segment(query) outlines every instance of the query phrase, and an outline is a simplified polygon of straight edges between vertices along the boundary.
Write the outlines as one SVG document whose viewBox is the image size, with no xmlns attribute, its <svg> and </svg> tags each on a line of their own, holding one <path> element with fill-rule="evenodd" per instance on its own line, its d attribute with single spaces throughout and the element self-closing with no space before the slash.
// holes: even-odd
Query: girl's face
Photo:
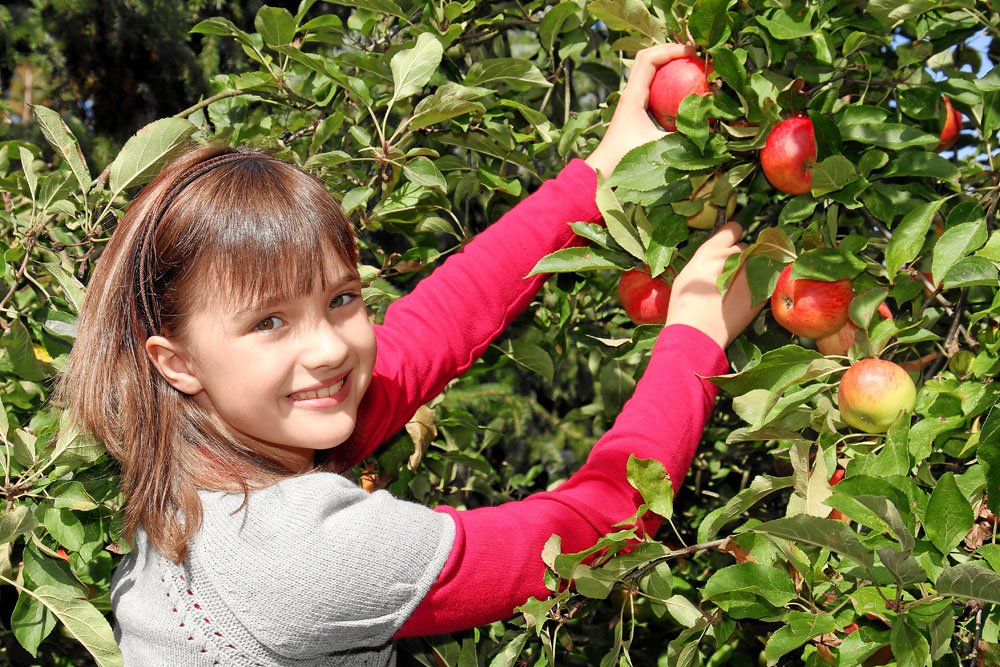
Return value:
<svg viewBox="0 0 1000 667">
<path fill-rule="evenodd" d="M 336 262 L 333 276 L 328 276 L 327 289 L 317 288 L 310 294 L 277 303 L 236 306 L 220 304 L 194 313 L 187 322 L 187 366 L 202 390 L 192 394 L 203 406 L 219 415 L 230 427 L 255 440 L 262 449 L 284 461 L 295 471 L 312 465 L 314 452 L 341 445 L 354 430 L 359 404 L 371 380 L 376 354 L 375 335 L 361 297 L 361 285 L 357 273 Z M 319 274 L 313 284 L 322 285 Z"/>
</svg>

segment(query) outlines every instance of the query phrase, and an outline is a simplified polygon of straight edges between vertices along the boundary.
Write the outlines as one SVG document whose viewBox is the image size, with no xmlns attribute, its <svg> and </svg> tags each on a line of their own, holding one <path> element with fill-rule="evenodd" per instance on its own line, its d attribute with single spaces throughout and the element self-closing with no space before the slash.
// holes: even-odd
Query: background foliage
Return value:
<svg viewBox="0 0 1000 667">
<path fill-rule="evenodd" d="M 694 184 L 719 173 L 718 202 L 734 187 L 751 246 L 744 255 L 759 300 L 769 296 L 780 269 L 795 256 L 799 276 L 852 279 L 857 295 L 851 316 L 861 331 L 848 357 L 826 357 L 777 326 L 767 309 L 729 351 L 733 369 L 675 508 L 654 467 L 636 462 L 631 475 L 653 509 L 669 517 L 657 539 L 625 552 L 630 530 L 607 537 L 595 554 L 561 554 L 555 541 L 543 553 L 553 581 L 573 579 L 576 586 L 525 606 L 520 617 L 471 632 L 404 642 L 402 662 L 432 665 L 998 664 L 1000 581 L 995 515 L 1000 507 L 1000 411 L 996 410 L 1000 341 L 997 131 L 1000 127 L 1000 21 L 996 2 L 899 0 L 660 0 L 528 1 L 340 0 L 334 3 L 36 1 L 0 6 L 0 164 L 2 277 L 0 281 L 0 424 L 3 514 L 0 520 L 1 661 L 24 665 L 120 664 L 107 619 L 109 579 L 119 553 L 117 472 L 100 445 L 60 426 L 60 408 L 48 402 L 51 380 L 65 363 L 89 272 L 132 193 L 189 139 L 264 147 L 322 177 L 357 223 L 362 241 L 366 299 L 375 317 L 439 262 L 601 137 L 635 49 L 661 41 L 692 41 L 714 62 L 713 95 L 683 103 L 677 133 L 630 153 L 599 196 L 609 229 L 577 225 L 595 252 L 552 256 L 539 268 L 556 272 L 528 313 L 357 475 L 364 484 L 428 503 L 472 507 L 521 497 L 565 480 L 617 414 L 640 373 L 657 328 L 632 326 L 613 297 L 620 270 L 645 263 L 658 273 L 679 268 L 706 236 L 685 226 Z M 874 354 L 907 364 L 920 389 L 916 409 L 881 436 L 853 432 L 839 418 L 835 386 L 852 360 Z M 792 198 L 771 188 L 758 167 L 758 153 L 774 124 L 796 112 L 810 115 L 820 151 L 811 193 Z M 965 116 L 956 151 L 936 152 L 944 93 Z M 884 300 L 896 315 L 891 321 L 873 315 Z M 838 467 L 847 473 L 834 490 L 827 480 Z"/>
</svg>

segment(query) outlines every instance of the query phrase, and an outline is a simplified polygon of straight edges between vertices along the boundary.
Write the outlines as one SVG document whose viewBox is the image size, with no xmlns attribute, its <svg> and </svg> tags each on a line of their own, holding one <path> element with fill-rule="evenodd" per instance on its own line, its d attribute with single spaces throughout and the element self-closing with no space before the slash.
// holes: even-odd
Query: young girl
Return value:
<svg viewBox="0 0 1000 667">
<path fill-rule="evenodd" d="M 568 551 L 583 550 L 635 511 L 642 500 L 625 480 L 628 455 L 661 460 L 677 485 L 689 466 L 716 392 L 703 378 L 726 371 L 723 349 L 755 316 L 742 274 L 723 299 L 714 286 L 727 256 L 739 251 L 740 228 L 731 222 L 703 244 L 675 280 L 668 319 L 633 397 L 577 473 L 555 490 L 497 507 L 465 511 L 426 508 L 379 491 L 370 495 L 336 472 L 363 459 L 475 360 L 534 297 L 544 277 L 523 278 L 543 255 L 580 242 L 567 223 L 598 220 L 595 169 L 608 176 L 627 150 L 663 135 L 645 113 L 649 84 L 657 67 L 690 51 L 668 44 L 640 52 L 607 134 L 587 161 L 575 160 L 388 309 L 383 325 L 372 327 L 362 301 L 352 226 L 318 180 L 262 152 L 216 148 L 196 149 L 169 166 L 138 196 L 118 226 L 94 271 L 79 322 L 79 334 L 58 394 L 78 424 L 99 437 L 122 466 L 125 536 L 135 544 L 115 573 L 111 590 L 116 636 L 128 665 L 393 665 L 393 638 L 458 630 L 505 618 L 530 596 L 546 596 L 541 548 L 554 532 Z M 658 522 L 650 517 L 642 527 L 653 532 Z"/>
</svg>

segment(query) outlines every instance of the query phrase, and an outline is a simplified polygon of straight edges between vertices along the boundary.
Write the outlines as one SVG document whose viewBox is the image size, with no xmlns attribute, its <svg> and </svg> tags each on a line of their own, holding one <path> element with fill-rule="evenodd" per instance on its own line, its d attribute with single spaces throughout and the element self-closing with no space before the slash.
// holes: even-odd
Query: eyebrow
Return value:
<svg viewBox="0 0 1000 667">
<path fill-rule="evenodd" d="M 271 310 L 280 305 L 301 295 L 294 295 L 290 297 L 287 295 L 275 295 L 270 298 L 258 301 L 246 307 L 239 307 L 234 318 L 239 320 L 248 319 L 255 317 L 266 311 Z M 345 274 L 334 279 L 327 287 L 327 291 L 337 291 L 352 283 L 359 282 L 361 278 L 356 274 Z"/>
</svg>

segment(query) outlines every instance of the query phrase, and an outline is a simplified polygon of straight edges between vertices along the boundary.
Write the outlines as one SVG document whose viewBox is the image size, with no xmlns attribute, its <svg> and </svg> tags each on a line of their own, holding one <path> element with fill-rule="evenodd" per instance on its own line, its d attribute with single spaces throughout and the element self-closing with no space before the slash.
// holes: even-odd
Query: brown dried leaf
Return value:
<svg viewBox="0 0 1000 667">
<path fill-rule="evenodd" d="M 433 410 L 426 405 L 418 407 L 414 417 L 404 426 L 414 445 L 414 451 L 408 460 L 407 467 L 411 470 L 415 470 L 419 465 L 429 445 L 438 434 L 434 420 Z"/>
<path fill-rule="evenodd" d="M 749 551 L 738 544 L 733 542 L 731 538 L 727 538 L 718 548 L 718 550 L 728 553 L 734 557 L 738 564 L 741 564 L 755 561 Z"/>
</svg>

